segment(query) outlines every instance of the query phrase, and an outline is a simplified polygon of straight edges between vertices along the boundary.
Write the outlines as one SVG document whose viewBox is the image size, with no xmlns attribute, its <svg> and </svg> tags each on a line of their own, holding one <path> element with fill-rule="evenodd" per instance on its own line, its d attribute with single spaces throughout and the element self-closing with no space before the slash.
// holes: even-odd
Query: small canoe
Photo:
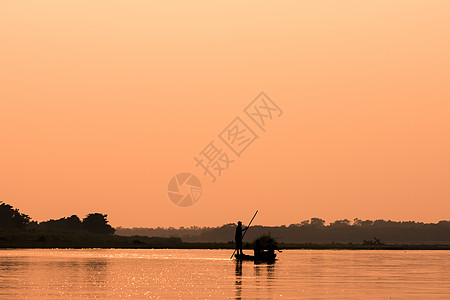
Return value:
<svg viewBox="0 0 450 300">
<path fill-rule="evenodd" d="M 267 262 L 274 262 L 276 258 L 276 254 L 271 255 L 267 254 L 260 255 L 255 257 L 256 256 L 251 255 L 239 254 L 235 254 L 236 261 L 237 260 L 244 261 L 248 261 Z"/>
</svg>

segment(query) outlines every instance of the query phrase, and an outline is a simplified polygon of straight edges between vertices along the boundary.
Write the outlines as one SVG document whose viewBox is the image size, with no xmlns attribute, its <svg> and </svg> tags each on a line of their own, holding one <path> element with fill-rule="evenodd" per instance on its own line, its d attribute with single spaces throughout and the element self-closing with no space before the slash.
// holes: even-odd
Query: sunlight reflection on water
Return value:
<svg viewBox="0 0 450 300">
<path fill-rule="evenodd" d="M 285 251 L 279 255 L 279 260 L 274 264 L 255 264 L 251 262 L 239 263 L 229 259 L 230 250 L 177 250 L 159 249 L 145 250 L 113 249 L 51 250 L 29 249 L 25 250 L 0 250 L 0 298 L 28 298 L 32 299 L 145 297 L 152 298 L 251 298 L 268 299 L 272 298 L 357 299 L 367 298 L 380 299 L 399 298 L 450 299 L 449 251 L 343 251 L 321 250 L 297 250 Z"/>
</svg>

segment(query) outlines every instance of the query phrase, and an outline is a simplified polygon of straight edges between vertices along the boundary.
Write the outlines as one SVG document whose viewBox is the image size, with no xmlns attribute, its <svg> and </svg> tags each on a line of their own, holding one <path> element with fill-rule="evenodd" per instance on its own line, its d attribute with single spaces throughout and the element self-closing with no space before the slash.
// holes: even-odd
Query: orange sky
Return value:
<svg viewBox="0 0 450 300">
<path fill-rule="evenodd" d="M 449 218 L 450 204 L 450 22 L 448 1 L 167 1 L 14 1 L 0 1 L 0 200 L 18 207 L 38 221 L 97 211 L 107 213 L 113 226 L 214 226 L 242 219 L 245 224 L 257 208 L 260 212 L 254 223 L 271 225 L 294 223 L 317 216 L 328 220 L 350 218 L 436 221 Z M 193 158 L 231 122 L 261 91 L 265 91 L 284 111 L 269 127 L 215 183 L 210 183 L 195 166 Z M 192 172 L 198 175 L 205 189 L 197 205 L 180 209 L 168 200 L 166 190 L 170 178 L 178 172 Z"/>
</svg>

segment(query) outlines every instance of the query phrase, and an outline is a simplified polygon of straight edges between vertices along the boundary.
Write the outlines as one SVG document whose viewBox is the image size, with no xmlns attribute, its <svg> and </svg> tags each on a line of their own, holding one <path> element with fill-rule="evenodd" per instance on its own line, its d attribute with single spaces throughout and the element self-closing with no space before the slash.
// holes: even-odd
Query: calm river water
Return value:
<svg viewBox="0 0 450 300">
<path fill-rule="evenodd" d="M 28 299 L 129 298 L 184 298 L 206 298 L 265 299 L 276 298 L 297 299 L 301 298 L 318 299 L 450 299 L 450 251 L 370 251 L 286 250 L 278 256 L 279 260 L 274 264 L 255 264 L 251 262 L 238 263 L 229 259 L 231 250 L 103 250 L 99 249 L 73 250 L 0 250 L 0 299 Z"/>
</svg>

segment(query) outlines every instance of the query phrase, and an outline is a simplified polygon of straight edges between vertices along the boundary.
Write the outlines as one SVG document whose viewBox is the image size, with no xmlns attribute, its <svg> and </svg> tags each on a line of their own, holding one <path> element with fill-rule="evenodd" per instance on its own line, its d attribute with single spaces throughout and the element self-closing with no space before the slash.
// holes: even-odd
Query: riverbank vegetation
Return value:
<svg viewBox="0 0 450 300">
<path fill-rule="evenodd" d="M 58 219 L 41 222 L 33 221 L 31 217 L 8 204 L 0 202 L 0 248 L 163 248 L 186 249 L 234 249 L 233 239 L 236 224 L 227 224 L 219 227 L 161 228 L 114 228 L 110 226 L 106 214 L 98 213 L 90 213 L 81 219 L 75 215 Z M 252 249 L 251 241 L 265 235 L 276 239 L 280 248 L 287 249 L 346 249 L 359 250 L 363 249 L 422 250 L 432 249 L 441 250 L 450 250 L 450 222 L 426 223 L 410 221 L 406 222 L 399 222 L 379 220 L 339 220 L 326 225 L 324 220 L 317 218 L 286 226 L 252 226 L 245 238 L 244 248 Z"/>
</svg>

